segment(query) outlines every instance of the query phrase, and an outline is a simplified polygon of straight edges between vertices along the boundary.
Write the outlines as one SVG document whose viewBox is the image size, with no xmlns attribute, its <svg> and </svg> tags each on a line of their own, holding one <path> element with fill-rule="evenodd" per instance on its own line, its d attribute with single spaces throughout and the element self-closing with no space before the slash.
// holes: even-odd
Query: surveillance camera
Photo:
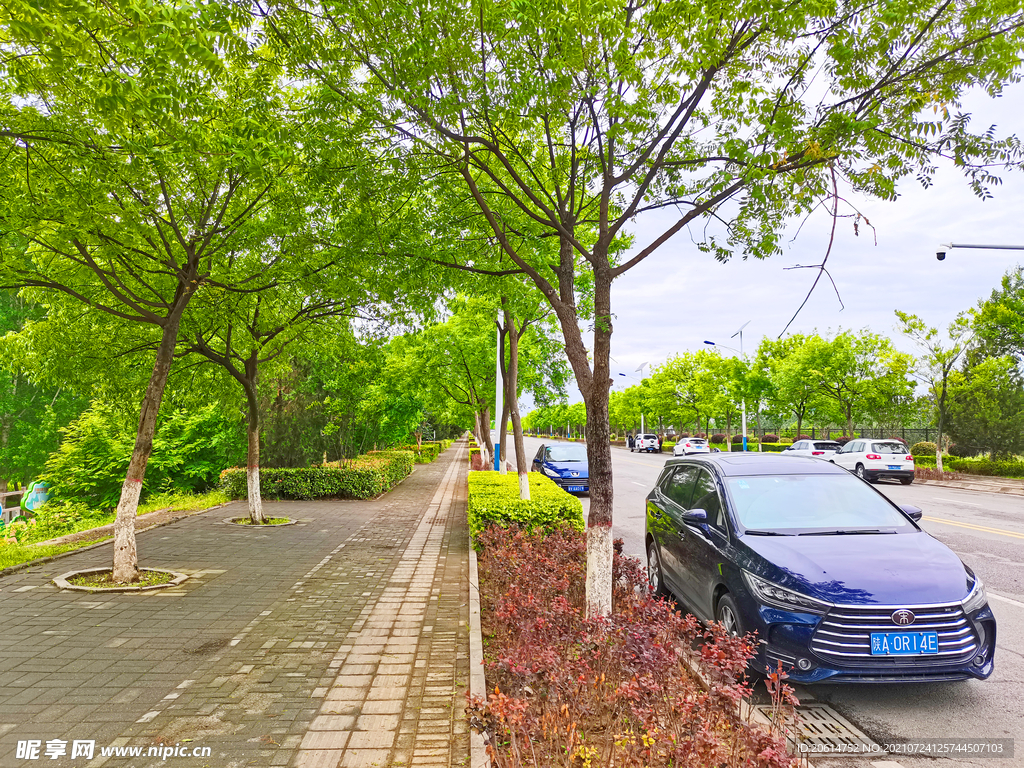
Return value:
<svg viewBox="0 0 1024 768">
<path fill-rule="evenodd" d="M 942 261 L 946 258 L 946 252 L 944 251 L 940 251 L 936 253 L 936 256 L 937 260 Z"/>
</svg>

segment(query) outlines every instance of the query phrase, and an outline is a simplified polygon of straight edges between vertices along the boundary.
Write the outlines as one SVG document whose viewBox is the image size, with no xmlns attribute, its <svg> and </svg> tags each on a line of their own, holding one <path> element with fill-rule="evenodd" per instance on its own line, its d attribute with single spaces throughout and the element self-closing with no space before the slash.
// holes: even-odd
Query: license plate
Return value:
<svg viewBox="0 0 1024 768">
<path fill-rule="evenodd" d="M 885 633 L 870 633 L 872 655 L 915 655 L 938 654 L 938 639 L 937 632 L 887 632 Z"/>
<path fill-rule="evenodd" d="M 586 490 L 586 486 L 576 485 L 578 486 L 568 486 L 567 488 L 568 492 L 583 492 Z"/>
<path fill-rule="evenodd" d="M 902 465 L 888 465 L 888 469 L 891 470 L 898 470 L 902 469 Z"/>
</svg>

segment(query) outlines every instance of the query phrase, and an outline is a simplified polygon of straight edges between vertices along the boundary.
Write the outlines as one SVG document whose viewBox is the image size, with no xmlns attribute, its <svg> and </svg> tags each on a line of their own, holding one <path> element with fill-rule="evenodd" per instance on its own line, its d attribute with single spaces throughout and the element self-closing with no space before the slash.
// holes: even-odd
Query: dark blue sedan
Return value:
<svg viewBox="0 0 1024 768">
<path fill-rule="evenodd" d="M 532 470 L 543 473 L 562 488 L 571 493 L 589 493 L 589 472 L 586 445 L 577 443 L 554 443 L 541 446 L 533 461 Z"/>
<path fill-rule="evenodd" d="M 735 633 L 757 632 L 758 650 L 751 664 L 759 671 L 775 670 L 780 661 L 793 682 L 894 682 L 984 679 L 993 674 L 996 626 L 981 580 L 947 547 L 919 528 L 920 509 L 898 507 L 867 483 L 833 464 L 815 459 L 753 453 L 724 453 L 669 460 L 646 503 L 646 544 L 651 585 L 657 592 L 673 594 L 702 621 L 718 620 Z"/>
</svg>

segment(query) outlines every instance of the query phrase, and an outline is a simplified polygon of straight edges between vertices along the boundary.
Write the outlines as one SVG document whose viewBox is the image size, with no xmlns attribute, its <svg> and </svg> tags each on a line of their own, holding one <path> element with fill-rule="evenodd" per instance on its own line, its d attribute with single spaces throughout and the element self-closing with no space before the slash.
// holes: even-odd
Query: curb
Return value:
<svg viewBox="0 0 1024 768">
<path fill-rule="evenodd" d="M 967 481 L 956 481 L 915 479 L 915 484 L 923 484 L 933 486 L 959 489 L 1000 494 L 1007 495 L 1024 496 L 1024 487 L 999 485 L 993 484 L 992 486 L 982 483 L 974 483 Z"/>
<path fill-rule="evenodd" d="M 469 660 L 470 695 L 486 702 L 486 684 L 483 663 L 481 616 L 477 557 L 470 536 L 469 543 Z M 488 762 L 483 734 L 470 730 L 470 768 L 487 768 Z"/>
<path fill-rule="evenodd" d="M 102 587 L 94 587 L 74 585 L 68 582 L 68 578 L 93 573 L 100 573 L 110 571 L 106 566 L 68 572 L 51 580 L 59 589 L 95 593 L 125 593 L 150 591 L 177 586 L 189 578 L 188 575 L 166 569 L 152 568 L 139 568 L 140 571 L 167 573 L 172 574 L 174 578 L 167 583 L 144 586 Z"/>
</svg>

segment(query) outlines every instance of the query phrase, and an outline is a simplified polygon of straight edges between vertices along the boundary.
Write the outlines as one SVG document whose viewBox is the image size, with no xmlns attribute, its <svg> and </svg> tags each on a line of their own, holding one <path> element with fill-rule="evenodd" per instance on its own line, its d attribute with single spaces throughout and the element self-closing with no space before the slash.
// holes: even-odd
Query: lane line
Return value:
<svg viewBox="0 0 1024 768">
<path fill-rule="evenodd" d="M 1024 603 L 1007 597 L 989 592 L 986 589 L 987 596 L 991 599 L 995 599 L 999 601 L 1008 603 L 1014 605 L 1018 607 L 1024 608 Z"/>
<path fill-rule="evenodd" d="M 645 483 L 641 483 L 637 481 L 631 481 L 635 484 L 642 486 L 642 487 L 646 487 L 646 485 Z"/>
<path fill-rule="evenodd" d="M 1024 539 L 1024 534 L 1010 531 L 967 523 L 960 522 L 929 516 L 925 516 L 923 519 L 930 522 L 936 522 L 941 524 L 965 528 L 978 531 L 993 533 L 1020 539 Z"/>
<path fill-rule="evenodd" d="M 958 504 L 962 504 L 979 507 L 981 507 L 984 505 L 975 503 L 958 500 L 935 497 L 934 496 L 933 500 L 938 501 L 949 502 Z"/>
</svg>

